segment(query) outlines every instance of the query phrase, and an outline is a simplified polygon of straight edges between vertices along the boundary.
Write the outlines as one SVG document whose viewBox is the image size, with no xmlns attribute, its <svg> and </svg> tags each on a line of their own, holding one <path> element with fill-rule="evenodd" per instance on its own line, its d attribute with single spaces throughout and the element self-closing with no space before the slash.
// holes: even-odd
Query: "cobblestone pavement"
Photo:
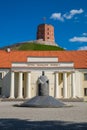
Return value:
<svg viewBox="0 0 87 130">
<path fill-rule="evenodd" d="M 29 130 L 62 130 L 63 129 L 67 130 L 67 129 L 71 130 L 74 129 L 79 130 L 83 129 L 82 130 L 86 129 L 87 130 L 87 102 L 69 102 L 69 104 L 73 105 L 73 107 L 59 108 L 35 108 L 17 107 L 13 106 L 16 104 L 20 104 L 22 102 L 17 102 L 17 101 L 15 102 L 0 102 L 0 130 L 14 129 L 18 130 L 22 129 Z"/>
</svg>

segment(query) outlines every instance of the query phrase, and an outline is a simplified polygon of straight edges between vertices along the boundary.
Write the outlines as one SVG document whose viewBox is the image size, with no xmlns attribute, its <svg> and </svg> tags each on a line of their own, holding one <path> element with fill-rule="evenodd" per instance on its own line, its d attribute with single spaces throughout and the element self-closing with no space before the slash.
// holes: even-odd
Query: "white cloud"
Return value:
<svg viewBox="0 0 87 130">
<path fill-rule="evenodd" d="M 84 33 L 81 35 L 86 36 L 87 36 L 87 33 Z"/>
<path fill-rule="evenodd" d="M 70 19 L 75 15 L 80 14 L 84 12 L 83 9 L 76 10 L 74 9 L 72 10 L 68 13 L 67 13 L 62 16 L 66 18 L 66 19 Z"/>
<path fill-rule="evenodd" d="M 76 10 L 74 9 L 70 11 L 70 14 L 74 15 L 83 13 L 84 12 L 83 9 Z"/>
<path fill-rule="evenodd" d="M 62 16 L 66 19 L 71 19 L 72 17 L 73 16 L 68 13 L 67 13 Z"/>
<path fill-rule="evenodd" d="M 64 21 L 63 17 L 62 17 L 61 13 L 53 13 L 50 18 L 56 20 Z"/>
<path fill-rule="evenodd" d="M 84 47 L 79 47 L 78 50 L 87 50 L 87 46 L 82 46 Z"/>
<path fill-rule="evenodd" d="M 74 15 L 80 14 L 84 12 L 84 10 L 82 9 L 78 9 L 80 10 L 72 9 L 74 10 L 70 10 L 69 12 L 62 15 L 61 13 L 53 13 L 50 18 L 56 20 L 64 21 L 64 19 L 73 19 L 71 18 L 75 16 Z"/>
<path fill-rule="evenodd" d="M 68 40 L 71 42 L 87 42 L 87 37 L 75 37 L 77 36 L 74 37 Z"/>
</svg>

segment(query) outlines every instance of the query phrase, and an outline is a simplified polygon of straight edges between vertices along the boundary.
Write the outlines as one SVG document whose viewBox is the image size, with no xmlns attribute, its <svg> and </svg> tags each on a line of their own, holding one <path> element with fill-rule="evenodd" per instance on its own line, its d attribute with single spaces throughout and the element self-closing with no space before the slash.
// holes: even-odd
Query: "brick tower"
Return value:
<svg viewBox="0 0 87 130">
<path fill-rule="evenodd" d="M 37 33 L 37 40 L 41 40 L 49 42 L 55 42 L 54 37 L 54 27 L 52 25 L 48 24 L 40 24 L 39 26 L 38 24 Z"/>
</svg>

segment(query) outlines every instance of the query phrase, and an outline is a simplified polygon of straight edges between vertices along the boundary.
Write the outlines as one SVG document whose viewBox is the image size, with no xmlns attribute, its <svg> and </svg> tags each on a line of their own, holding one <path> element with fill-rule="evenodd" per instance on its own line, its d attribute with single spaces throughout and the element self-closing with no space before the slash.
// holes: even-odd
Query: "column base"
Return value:
<svg viewBox="0 0 87 130">
<path fill-rule="evenodd" d="M 63 99 L 69 99 L 69 97 L 63 97 Z"/>
<path fill-rule="evenodd" d="M 30 97 L 25 97 L 25 99 L 30 99 Z"/>
<path fill-rule="evenodd" d="M 9 97 L 9 99 L 15 99 L 15 97 Z"/>
<path fill-rule="evenodd" d="M 23 99 L 23 97 L 17 97 L 17 99 Z"/>
<path fill-rule="evenodd" d="M 60 97 L 53 97 L 56 99 L 60 99 Z"/>
</svg>

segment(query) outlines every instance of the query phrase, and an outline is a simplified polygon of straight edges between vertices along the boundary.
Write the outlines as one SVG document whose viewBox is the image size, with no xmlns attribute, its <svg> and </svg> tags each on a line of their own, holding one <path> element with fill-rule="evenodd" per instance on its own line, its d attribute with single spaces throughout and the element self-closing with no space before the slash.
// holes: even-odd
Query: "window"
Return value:
<svg viewBox="0 0 87 130">
<path fill-rule="evenodd" d="M 84 96 L 87 96 L 87 88 L 84 88 Z"/>
<path fill-rule="evenodd" d="M 49 28 L 46 29 L 49 31 Z"/>
<path fill-rule="evenodd" d="M 87 80 L 87 73 L 84 73 L 84 80 Z"/>
<path fill-rule="evenodd" d="M 2 73 L 0 73 L 0 79 L 2 79 Z"/>
<path fill-rule="evenodd" d="M 49 39 L 49 37 L 46 38 Z"/>
</svg>

